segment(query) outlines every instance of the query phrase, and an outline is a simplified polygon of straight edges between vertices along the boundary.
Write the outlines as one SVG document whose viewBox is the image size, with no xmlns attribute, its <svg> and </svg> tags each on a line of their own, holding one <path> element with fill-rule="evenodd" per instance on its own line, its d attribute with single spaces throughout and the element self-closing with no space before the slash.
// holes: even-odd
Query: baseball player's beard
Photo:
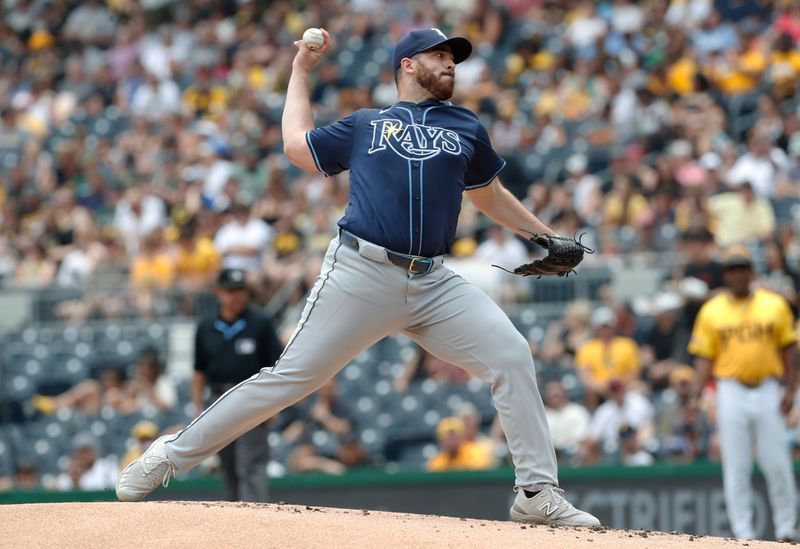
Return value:
<svg viewBox="0 0 800 549">
<path fill-rule="evenodd" d="M 420 65 L 417 72 L 416 79 L 419 85 L 433 95 L 434 98 L 441 101 L 450 99 L 452 97 L 454 88 L 454 75 L 448 79 L 443 78 L 443 74 L 438 75 L 421 65 Z"/>
</svg>

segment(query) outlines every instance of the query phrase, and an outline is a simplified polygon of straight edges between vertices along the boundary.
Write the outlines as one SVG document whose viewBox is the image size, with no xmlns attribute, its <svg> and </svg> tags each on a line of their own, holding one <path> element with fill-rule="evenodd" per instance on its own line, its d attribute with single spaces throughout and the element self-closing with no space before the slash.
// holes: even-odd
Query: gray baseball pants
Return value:
<svg viewBox="0 0 800 549">
<path fill-rule="evenodd" d="M 181 470 L 189 469 L 264 421 L 322 386 L 363 350 L 394 332 L 401 331 L 438 358 L 459 366 L 491 385 L 492 394 L 516 469 L 516 485 L 531 490 L 557 484 L 557 465 L 541 398 L 537 388 L 534 365 L 528 343 L 497 304 L 476 287 L 441 265 L 426 275 L 413 275 L 391 263 L 367 245 L 358 251 L 346 246 L 336 237 L 329 245 L 317 283 L 311 291 L 297 327 L 277 363 L 233 387 L 165 445 L 168 458 Z"/>
</svg>

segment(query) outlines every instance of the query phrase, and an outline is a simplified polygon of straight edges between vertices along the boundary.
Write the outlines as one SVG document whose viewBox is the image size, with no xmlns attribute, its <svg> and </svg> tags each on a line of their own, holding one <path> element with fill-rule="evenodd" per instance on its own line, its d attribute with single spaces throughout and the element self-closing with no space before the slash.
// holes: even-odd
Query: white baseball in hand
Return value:
<svg viewBox="0 0 800 549">
<path fill-rule="evenodd" d="M 322 31 L 318 28 L 308 28 L 303 34 L 302 39 L 305 45 L 309 50 L 316 51 L 320 49 L 324 44 L 324 37 Z"/>
</svg>

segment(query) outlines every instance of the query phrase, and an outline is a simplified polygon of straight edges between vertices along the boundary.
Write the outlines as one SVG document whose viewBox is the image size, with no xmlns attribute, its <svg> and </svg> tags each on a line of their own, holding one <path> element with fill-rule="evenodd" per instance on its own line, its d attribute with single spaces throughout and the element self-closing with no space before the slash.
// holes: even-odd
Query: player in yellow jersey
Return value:
<svg viewBox="0 0 800 549">
<path fill-rule="evenodd" d="M 796 372 L 795 367 L 797 335 L 791 310 L 784 298 L 770 291 L 750 288 L 754 275 L 751 254 L 741 245 L 726 249 L 723 261 L 723 272 L 726 289 L 703 305 L 696 320 L 688 351 L 695 356 L 698 375 L 697 394 L 711 377 L 715 377 L 717 390 L 717 419 L 722 451 L 723 481 L 727 512 L 734 536 L 751 539 L 755 537 L 753 525 L 753 495 L 751 480 L 754 446 L 756 460 L 766 480 L 776 537 L 785 540 L 796 540 L 796 486 L 783 414 L 790 412 L 796 387 Z"/>
</svg>

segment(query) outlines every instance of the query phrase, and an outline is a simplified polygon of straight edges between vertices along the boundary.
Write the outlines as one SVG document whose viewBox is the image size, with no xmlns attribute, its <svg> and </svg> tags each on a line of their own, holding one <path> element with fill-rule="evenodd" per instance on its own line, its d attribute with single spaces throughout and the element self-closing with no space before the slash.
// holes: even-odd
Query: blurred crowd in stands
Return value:
<svg viewBox="0 0 800 549">
<path fill-rule="evenodd" d="M 433 27 L 471 39 L 475 54 L 458 67 L 454 101 L 477 112 L 508 165 L 500 177 L 505 185 L 561 234 L 583 233 L 598 253 L 587 257 L 579 277 L 592 282 L 594 272 L 637 271 L 654 281 L 641 296 L 627 295 L 607 279 L 578 296 L 490 270 L 489 263 L 511 266 L 524 262 L 534 250 L 480 217 L 465 201 L 450 264 L 516 313 L 529 308 L 548 324 L 531 329 L 530 337 L 559 459 L 576 465 L 605 462 L 645 465 L 657 460 L 718 460 L 712 389 L 697 403 L 688 398 L 695 374 L 685 347 L 698 306 L 721 286 L 720 247 L 741 242 L 755 253 L 759 284 L 781 292 L 798 311 L 800 248 L 800 5 L 790 0 L 414 0 L 236 1 L 4 0 L 0 20 L 0 285 L 55 293 L 51 317 L 75 325 L 87 320 L 192 315 L 221 265 L 247 269 L 259 304 L 274 303 L 290 332 L 318 272 L 320 258 L 347 203 L 347 174 L 330 178 L 296 171 L 282 154 L 279 121 L 296 40 L 306 27 L 325 26 L 334 38 L 332 52 L 313 76 L 312 101 L 319 125 L 356 110 L 394 103 L 396 94 L 388 62 L 395 41 L 413 27 Z M 276 431 L 296 443 L 280 465 L 289 470 L 343 471 L 347 466 L 369 464 L 345 402 L 336 401 L 335 387 L 284 414 Z M 500 427 L 466 406 L 431 427 L 440 451 L 429 445 L 423 456 L 431 470 L 491 467 L 506 460 Z M 35 403 L 41 412 L 69 406 L 85 414 L 104 406 L 175 405 L 176 393 L 157 384 L 158 370 L 125 381 L 111 373 Z M 454 386 L 469 382 L 460 370 L 417 351 L 396 373 L 394 390 L 402 394 L 427 379 Z M 321 455 L 306 429 L 314 423 L 340 441 L 340 455 Z M 75 463 L 93 462 L 94 440 L 75 440 Z M 79 466 L 69 465 L 57 486 L 73 486 Z M 154 435 L 148 425 L 130 438 L 144 445 Z M 22 484 L 34 464 L 22 462 L 16 476 Z M 556 296 L 537 306 L 543 287 Z"/>
</svg>

